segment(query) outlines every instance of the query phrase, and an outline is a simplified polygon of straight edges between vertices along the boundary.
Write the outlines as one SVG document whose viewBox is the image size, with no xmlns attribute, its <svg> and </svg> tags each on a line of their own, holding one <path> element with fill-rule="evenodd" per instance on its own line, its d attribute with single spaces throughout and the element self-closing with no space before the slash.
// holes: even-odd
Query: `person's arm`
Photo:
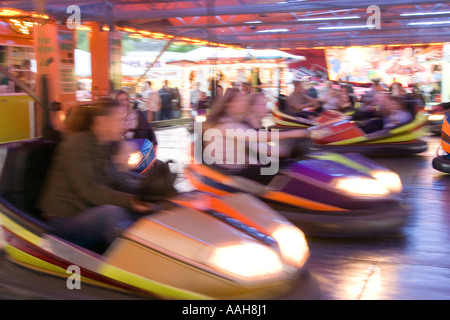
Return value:
<svg viewBox="0 0 450 320">
<path fill-rule="evenodd" d="M 304 95 L 306 98 L 307 102 L 302 104 L 298 103 L 295 102 L 293 98 L 289 97 L 288 97 L 287 101 L 288 105 L 297 110 L 297 111 L 301 111 L 306 108 L 315 107 L 317 107 L 317 103 L 316 99 L 314 99 L 306 95 Z"/>
<path fill-rule="evenodd" d="M 309 130 L 305 129 L 298 129 L 283 131 L 278 131 L 276 134 L 268 130 L 261 130 L 250 128 L 245 128 L 238 124 L 234 126 L 228 123 L 223 126 L 219 126 L 218 129 L 225 135 L 227 134 L 226 130 L 228 129 L 237 130 L 241 129 L 245 131 L 248 130 L 255 130 L 257 134 L 253 134 L 235 135 L 234 137 L 239 140 L 251 143 L 265 143 L 270 142 L 274 140 L 282 140 L 300 138 L 308 138 L 310 134 Z"/>
<path fill-rule="evenodd" d="M 276 134 L 271 133 L 273 132 L 267 131 L 267 135 L 258 135 L 258 141 L 256 142 L 271 142 L 274 138 L 280 140 L 292 139 L 299 138 L 308 138 L 310 134 L 309 130 L 305 129 L 295 129 L 293 130 L 281 131 Z"/>
</svg>

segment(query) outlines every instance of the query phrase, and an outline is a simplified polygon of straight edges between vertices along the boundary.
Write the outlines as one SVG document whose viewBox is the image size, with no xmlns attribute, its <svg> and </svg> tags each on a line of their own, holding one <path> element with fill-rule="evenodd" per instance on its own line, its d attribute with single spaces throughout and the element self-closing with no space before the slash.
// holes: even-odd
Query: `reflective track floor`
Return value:
<svg viewBox="0 0 450 320">
<path fill-rule="evenodd" d="M 399 234 L 369 239 L 342 239 L 308 238 L 311 254 L 306 266 L 317 280 L 320 287 L 320 300 L 450 300 L 450 199 L 450 176 L 434 170 L 430 164 L 439 146 L 439 137 L 424 137 L 428 144 L 428 151 L 414 156 L 386 158 L 375 158 L 376 161 L 399 174 L 403 183 L 402 199 L 409 209 L 409 220 Z M 0 256 L 0 298 L 11 299 L 91 299 L 99 296 L 108 299 L 125 299 L 129 296 L 88 287 L 81 292 L 66 289 L 65 280 L 26 270 L 7 261 L 4 256 Z M 181 191 L 189 191 L 191 187 L 182 174 L 184 156 L 183 146 L 188 139 L 186 128 L 158 129 L 157 134 L 159 143 L 158 157 L 163 160 L 173 159 L 176 163 L 172 168 L 180 173 L 177 185 Z M 296 291 L 300 292 L 301 288 L 294 288 L 292 297 L 296 300 Z"/>
</svg>

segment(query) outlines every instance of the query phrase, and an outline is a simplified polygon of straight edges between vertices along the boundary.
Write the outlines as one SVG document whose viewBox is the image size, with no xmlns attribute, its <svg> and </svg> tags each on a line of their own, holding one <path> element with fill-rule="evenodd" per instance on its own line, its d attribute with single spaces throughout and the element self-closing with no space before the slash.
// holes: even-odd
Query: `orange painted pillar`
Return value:
<svg viewBox="0 0 450 320">
<path fill-rule="evenodd" d="M 112 90 L 120 89 L 121 85 L 121 35 L 118 33 L 107 31 L 103 31 L 98 23 L 92 23 L 91 26 L 92 31 L 90 35 L 91 66 L 92 70 L 92 88 L 93 100 L 110 94 Z"/>
<path fill-rule="evenodd" d="M 49 82 L 49 97 L 50 101 L 54 101 L 61 102 L 64 106 L 75 101 L 75 95 L 76 87 L 74 53 L 75 43 L 73 30 L 68 29 L 65 25 L 49 24 L 35 26 L 35 47 L 37 66 L 37 76 L 47 75 Z"/>
<path fill-rule="evenodd" d="M 44 75 L 47 79 L 48 95 L 48 102 L 54 101 L 60 103 L 62 114 L 77 102 L 75 97 L 76 87 L 74 52 L 75 47 L 74 30 L 68 29 L 66 25 L 48 24 L 34 26 L 34 40 L 37 68 L 36 91 L 39 96 L 41 96 L 41 80 Z M 56 129 L 61 129 L 61 122 L 57 113 L 51 114 L 58 117 L 52 120 L 53 124 Z M 40 107 L 37 113 L 40 114 Z"/>
</svg>

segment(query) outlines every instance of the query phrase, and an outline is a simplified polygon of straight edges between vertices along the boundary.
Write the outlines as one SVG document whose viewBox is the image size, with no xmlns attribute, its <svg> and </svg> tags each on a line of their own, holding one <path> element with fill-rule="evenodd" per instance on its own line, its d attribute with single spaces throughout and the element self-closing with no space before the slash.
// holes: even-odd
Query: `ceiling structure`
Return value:
<svg viewBox="0 0 450 320">
<path fill-rule="evenodd" d="M 401 44 L 434 43 L 450 42 L 450 2 L 442 0 L 435 1 L 405 0 L 369 0 L 347 1 L 340 0 L 292 1 L 268 0 L 152 0 L 148 1 L 136 0 L 80 0 L 72 2 L 79 6 L 82 22 L 95 21 L 105 24 L 163 33 L 180 38 L 186 37 L 247 48 L 260 49 L 291 49 L 339 46 L 355 46 Z M 67 11 L 67 7 L 73 3 L 61 0 L 1 0 L 0 7 L 40 12 L 36 8 L 40 6 L 51 17 L 63 23 L 70 15 Z"/>
</svg>

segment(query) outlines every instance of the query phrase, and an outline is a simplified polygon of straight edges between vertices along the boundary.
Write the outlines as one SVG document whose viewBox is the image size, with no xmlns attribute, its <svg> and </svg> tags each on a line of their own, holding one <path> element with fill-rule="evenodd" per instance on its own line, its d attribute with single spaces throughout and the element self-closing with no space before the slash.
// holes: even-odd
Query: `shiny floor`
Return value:
<svg viewBox="0 0 450 320">
<path fill-rule="evenodd" d="M 369 239 L 338 239 L 308 238 L 311 254 L 307 266 L 317 279 L 320 286 L 320 299 L 327 300 L 443 300 L 450 299 L 450 235 L 450 176 L 432 169 L 431 162 L 439 150 L 440 138 L 427 135 L 428 151 L 413 156 L 403 157 L 376 158 L 374 160 L 399 174 L 403 183 L 402 199 L 409 209 L 409 220 L 399 234 Z M 186 137 L 182 128 L 158 131 L 159 146 L 158 153 L 160 158 L 166 160 L 183 153 L 180 144 L 180 137 Z M 190 185 L 180 177 L 179 186 L 188 190 Z M 182 160 L 179 160 L 178 165 L 181 173 Z"/>
<path fill-rule="evenodd" d="M 431 166 L 431 162 L 439 146 L 439 137 L 425 137 L 429 144 L 429 151 L 414 156 L 390 158 L 377 158 L 376 161 L 398 173 L 403 181 L 402 199 L 408 207 L 410 215 L 407 224 L 398 234 L 373 239 L 342 239 L 308 238 L 311 254 L 307 267 L 317 280 L 320 286 L 320 300 L 450 300 L 450 217 L 450 176 L 434 170 Z M 30 276 L 26 271 L 5 263 L 4 257 L 0 257 L 0 298 L 51 298 L 56 296 L 50 294 L 46 296 L 32 291 L 49 285 L 48 281 L 55 281 L 52 277 L 40 276 L 36 281 L 36 275 Z M 172 168 L 180 173 L 177 186 L 184 192 L 192 188 L 182 173 L 186 152 L 182 149 L 189 136 L 185 128 L 170 128 L 156 131 L 159 142 L 158 157 L 163 160 L 173 159 L 175 163 Z M 26 288 L 20 284 L 27 280 L 28 284 L 31 279 L 40 283 Z M 71 299 L 76 297 L 76 292 L 70 294 Z M 119 294 L 108 298 L 122 298 Z M 301 290 L 295 287 L 293 297 L 296 290 Z M 88 295 L 81 298 L 91 298 Z"/>
</svg>

